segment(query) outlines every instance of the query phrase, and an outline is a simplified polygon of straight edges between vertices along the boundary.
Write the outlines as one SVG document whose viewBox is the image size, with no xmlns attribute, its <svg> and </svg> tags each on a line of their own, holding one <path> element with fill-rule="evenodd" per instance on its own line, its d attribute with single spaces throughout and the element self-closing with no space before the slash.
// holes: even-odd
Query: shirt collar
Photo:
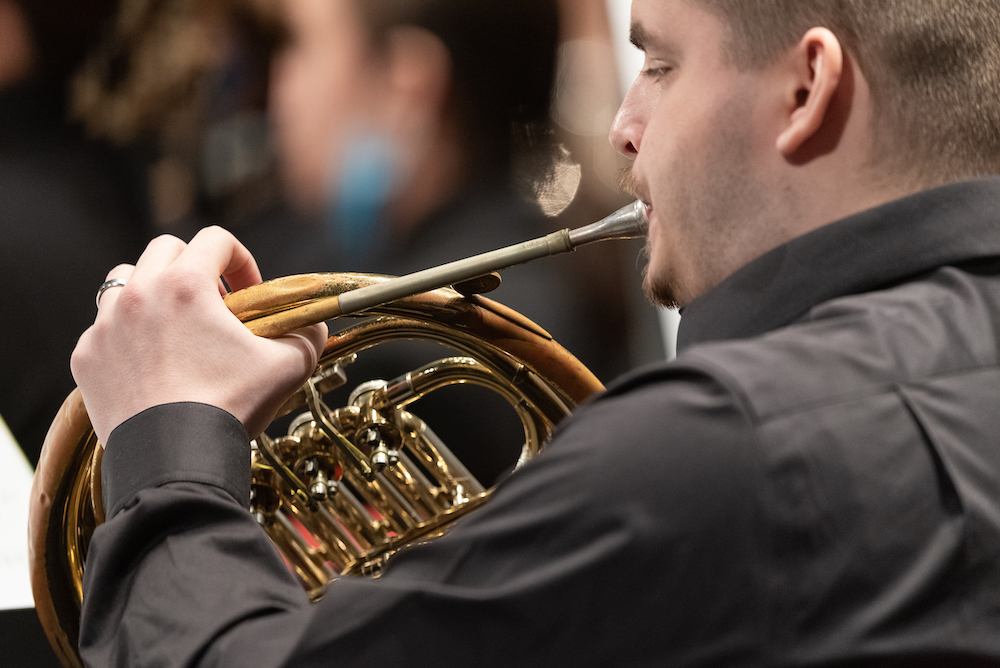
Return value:
<svg viewBox="0 0 1000 668">
<path fill-rule="evenodd" d="M 944 265 L 1000 255 L 1000 178 L 990 178 L 931 189 L 848 217 L 794 239 L 749 263 L 686 307 L 678 334 L 678 350 L 697 343 L 757 336 L 799 320 L 811 307 L 833 298 L 875 290 Z"/>
</svg>

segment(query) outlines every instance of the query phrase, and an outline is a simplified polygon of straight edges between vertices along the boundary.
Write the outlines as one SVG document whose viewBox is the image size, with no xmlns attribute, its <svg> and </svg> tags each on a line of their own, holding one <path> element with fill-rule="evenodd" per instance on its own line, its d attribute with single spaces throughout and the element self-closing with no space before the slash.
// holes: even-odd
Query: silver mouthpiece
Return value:
<svg viewBox="0 0 1000 668">
<path fill-rule="evenodd" d="M 643 237 L 647 236 L 649 224 L 646 205 L 640 201 L 635 201 L 599 221 L 586 226 L 569 231 L 570 240 L 574 248 L 599 241 L 618 239 L 627 239 Z"/>
</svg>

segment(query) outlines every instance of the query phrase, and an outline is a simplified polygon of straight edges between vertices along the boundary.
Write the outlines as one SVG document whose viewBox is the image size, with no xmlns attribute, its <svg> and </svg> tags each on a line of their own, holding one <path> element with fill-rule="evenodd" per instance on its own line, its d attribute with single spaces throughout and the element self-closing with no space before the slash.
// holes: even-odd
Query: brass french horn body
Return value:
<svg viewBox="0 0 1000 668">
<path fill-rule="evenodd" d="M 525 438 L 517 466 L 538 454 L 558 423 L 581 401 L 603 387 L 596 377 L 540 327 L 519 314 L 478 294 L 494 282 L 490 272 L 597 241 L 646 235 L 645 207 L 638 201 L 598 222 L 399 278 L 353 273 L 311 274 L 280 278 L 227 296 L 227 306 L 256 334 L 273 337 L 309 324 L 343 316 L 364 316 L 330 337 L 315 373 L 279 411 L 289 423 L 282 435 L 261 435 L 252 445 L 251 511 L 311 597 L 318 600 L 330 579 L 345 575 L 377 576 L 395 550 L 442 533 L 455 520 L 487 501 L 490 492 L 410 408 L 414 402 L 441 388 L 457 384 L 479 385 L 499 394 L 520 418 Z M 33 483 L 29 521 L 29 545 L 32 585 L 37 611 L 58 658 L 67 666 L 83 666 L 76 648 L 88 546 L 95 528 L 105 520 L 100 472 L 103 450 L 94 433 L 78 390 L 66 400 L 47 435 Z M 347 383 L 353 361 L 384 342 L 406 339 L 428 340 L 445 346 L 453 354 L 391 379 L 356 384 L 344 405 L 334 408 L 327 404 L 329 393 Z"/>
</svg>

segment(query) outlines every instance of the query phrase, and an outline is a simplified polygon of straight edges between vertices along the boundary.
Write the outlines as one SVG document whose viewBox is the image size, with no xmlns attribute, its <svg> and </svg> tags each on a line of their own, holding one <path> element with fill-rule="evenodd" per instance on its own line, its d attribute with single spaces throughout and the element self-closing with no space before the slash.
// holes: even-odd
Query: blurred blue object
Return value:
<svg viewBox="0 0 1000 668">
<path fill-rule="evenodd" d="M 361 259 L 372 254 L 379 242 L 382 235 L 380 224 L 384 208 L 392 195 L 397 175 L 396 170 L 395 148 L 391 140 L 382 134 L 362 133 L 351 137 L 346 141 L 342 154 L 332 159 L 340 163 L 339 168 L 329 170 L 338 176 L 328 184 L 327 220 L 335 242 L 348 255 Z"/>
</svg>

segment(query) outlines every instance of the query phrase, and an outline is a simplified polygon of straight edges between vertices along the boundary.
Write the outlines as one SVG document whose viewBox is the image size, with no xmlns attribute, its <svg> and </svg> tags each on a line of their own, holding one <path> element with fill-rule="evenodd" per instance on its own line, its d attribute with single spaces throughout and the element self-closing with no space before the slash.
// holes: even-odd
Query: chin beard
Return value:
<svg viewBox="0 0 1000 668">
<path fill-rule="evenodd" d="M 643 273 L 642 288 L 647 300 L 653 305 L 674 309 L 680 308 L 681 304 L 677 297 L 678 291 L 673 281 L 666 279 L 654 281 L 650 275 L 650 246 L 648 240 L 640 256 L 646 258 L 646 263 Z"/>
<path fill-rule="evenodd" d="M 665 307 L 671 309 L 678 309 L 683 305 L 675 298 L 676 292 L 674 286 L 668 282 L 660 282 L 656 283 L 652 282 L 647 274 L 644 278 L 642 286 L 646 298 L 652 305 Z"/>
</svg>

